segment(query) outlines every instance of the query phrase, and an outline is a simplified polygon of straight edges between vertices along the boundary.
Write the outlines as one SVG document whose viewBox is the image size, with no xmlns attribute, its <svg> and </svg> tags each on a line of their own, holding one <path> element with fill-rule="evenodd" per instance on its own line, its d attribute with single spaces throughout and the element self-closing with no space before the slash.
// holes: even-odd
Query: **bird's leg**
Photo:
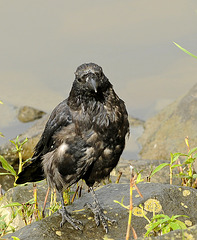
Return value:
<svg viewBox="0 0 197 240">
<path fill-rule="evenodd" d="M 66 209 L 66 206 L 65 206 L 62 192 L 60 192 L 60 196 L 61 200 L 62 209 L 59 210 L 62 216 L 62 220 L 60 224 L 60 227 L 62 227 L 66 221 L 70 223 L 76 230 L 81 230 L 81 228 L 80 227 L 76 225 L 76 223 L 79 224 L 83 225 L 81 221 L 74 219 L 73 219 Z"/>
<path fill-rule="evenodd" d="M 91 209 L 92 213 L 93 211 L 95 221 L 97 226 L 101 225 L 100 224 L 100 220 L 102 224 L 107 234 L 108 232 L 108 226 L 107 221 L 109 221 L 113 223 L 117 222 L 115 221 L 117 220 L 113 220 L 108 217 L 103 213 L 103 209 L 100 204 L 93 189 L 93 187 L 90 187 L 90 192 L 92 193 L 94 200 L 94 208 L 90 203 L 86 203 L 85 206 L 86 208 Z"/>
</svg>

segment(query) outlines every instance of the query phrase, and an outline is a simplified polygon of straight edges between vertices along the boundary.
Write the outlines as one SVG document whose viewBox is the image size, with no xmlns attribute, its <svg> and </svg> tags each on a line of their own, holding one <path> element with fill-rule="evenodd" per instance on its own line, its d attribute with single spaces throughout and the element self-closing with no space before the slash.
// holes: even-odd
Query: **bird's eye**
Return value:
<svg viewBox="0 0 197 240">
<path fill-rule="evenodd" d="M 78 78 L 77 77 L 77 81 L 81 83 L 85 83 L 86 81 L 86 75 L 84 75 L 82 76 Z"/>
<path fill-rule="evenodd" d="M 102 76 L 102 72 L 101 71 L 96 73 L 97 77 L 101 78 Z"/>
</svg>

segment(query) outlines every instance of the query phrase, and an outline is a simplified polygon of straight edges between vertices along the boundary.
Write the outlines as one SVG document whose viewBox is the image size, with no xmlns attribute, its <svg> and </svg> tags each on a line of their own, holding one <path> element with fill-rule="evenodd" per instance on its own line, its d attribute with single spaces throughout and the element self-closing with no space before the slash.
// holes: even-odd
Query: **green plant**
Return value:
<svg viewBox="0 0 197 240">
<path fill-rule="evenodd" d="M 190 147 L 188 137 L 186 137 L 185 140 L 185 142 L 188 148 L 188 153 L 185 154 L 181 153 L 176 153 L 172 154 L 171 152 L 171 159 L 169 163 L 163 163 L 158 166 L 154 169 L 150 175 L 150 180 L 151 178 L 151 177 L 162 169 L 167 166 L 169 167 L 170 175 L 170 184 L 172 184 L 173 173 L 173 169 L 178 168 L 179 172 L 176 176 L 181 178 L 182 180 L 182 185 L 186 186 L 193 187 L 195 188 L 197 185 L 196 181 L 197 177 L 197 174 L 195 173 L 193 165 L 197 157 L 197 147 L 190 149 Z M 185 160 L 181 163 L 179 158 L 181 157 L 185 157 Z"/>
<path fill-rule="evenodd" d="M 15 228 L 11 225 L 14 220 L 19 213 L 23 218 L 24 221 L 26 225 L 30 223 L 31 223 L 33 211 L 32 212 L 32 207 L 34 203 L 33 199 L 23 204 L 21 204 L 17 202 L 13 202 L 2 207 L 3 208 L 5 208 L 10 207 L 12 210 L 10 220 L 7 224 L 4 218 L 8 215 L 4 215 L 0 217 L 0 235 L 1 237 L 10 232 L 15 232 Z"/>
<path fill-rule="evenodd" d="M 179 166 L 181 166 L 181 164 L 177 164 L 176 162 L 177 160 L 180 156 L 184 156 L 184 154 L 180 153 L 176 153 L 172 154 L 171 152 L 171 158 L 169 163 L 163 163 L 156 167 L 152 172 L 149 177 L 150 180 L 151 178 L 151 177 L 162 169 L 167 166 L 169 166 L 170 176 L 170 184 L 172 184 L 173 170 L 175 168 Z"/>
<path fill-rule="evenodd" d="M 175 42 L 172 42 L 184 52 L 193 57 L 197 59 L 197 56 L 195 55 L 183 48 Z"/>
<path fill-rule="evenodd" d="M 6 223 L 5 218 L 7 215 L 4 215 L 0 217 L 0 237 L 1 237 L 6 234 L 10 232 L 11 231 L 14 232 L 15 230 L 14 228 L 13 231 L 11 230 L 13 228 L 11 227 L 10 223 L 8 224 Z M 11 229 L 9 230 L 8 231 L 8 227 L 10 227 Z"/>
<path fill-rule="evenodd" d="M 1 154 L 0 157 L 0 162 L 2 163 L 2 167 L 8 172 L 6 173 L 0 173 L 0 175 L 13 175 L 15 178 L 15 182 L 17 181 L 18 175 L 22 170 L 23 165 L 27 162 L 31 160 L 32 159 L 28 159 L 24 161 L 22 159 L 22 154 L 23 146 L 28 140 L 27 138 L 22 142 L 19 141 L 19 136 L 17 136 L 15 141 L 11 140 L 9 141 L 15 146 L 15 150 L 14 151 L 18 153 L 19 159 L 19 164 L 18 171 L 17 173 L 14 169 Z M 14 183 L 14 186 L 16 186 L 16 183 Z"/>
<path fill-rule="evenodd" d="M 134 201 L 132 201 L 134 186 L 140 196 L 140 197 L 144 198 L 143 197 L 136 184 L 143 181 L 141 178 L 141 173 L 137 173 L 134 177 L 133 171 L 133 167 L 130 165 L 131 176 L 130 179 L 130 202 L 129 206 L 125 206 L 123 203 L 124 199 L 124 195 L 123 197 L 121 201 L 121 202 L 114 200 L 114 202 L 119 204 L 123 207 L 129 210 L 128 224 L 127 228 L 126 239 L 127 240 L 130 238 L 130 231 L 132 228 L 132 231 L 134 239 L 137 239 L 137 235 L 134 228 L 132 226 L 131 222 L 132 218 L 133 202 Z"/>
<path fill-rule="evenodd" d="M 153 217 L 147 226 L 148 229 L 144 236 L 145 237 L 151 236 L 152 235 L 156 236 L 168 233 L 168 232 L 179 229 L 187 229 L 187 227 L 184 222 L 181 221 L 176 218 L 183 217 L 189 217 L 185 215 L 174 215 L 170 218 L 169 216 L 162 214 L 158 214 L 154 216 Z"/>
<path fill-rule="evenodd" d="M 32 221 L 33 214 L 35 213 L 34 207 L 35 201 L 34 203 L 34 199 L 32 199 L 28 201 L 27 202 L 22 204 L 18 202 L 13 202 L 9 204 L 3 206 L 2 208 L 4 208 L 11 207 L 12 211 L 13 214 L 11 218 L 11 222 L 13 222 L 14 218 L 19 214 L 21 215 L 25 224 L 26 225 L 30 224 Z"/>
<path fill-rule="evenodd" d="M 25 140 L 22 142 L 19 141 L 19 136 L 17 136 L 15 140 L 14 142 L 14 140 L 10 140 L 10 141 L 15 147 L 15 148 L 14 152 L 18 153 L 19 158 L 19 162 L 18 173 L 19 174 L 22 170 L 23 165 L 27 162 L 31 160 L 29 159 L 28 159 L 23 162 L 22 155 L 23 146 L 28 140 L 26 137 Z"/>
</svg>

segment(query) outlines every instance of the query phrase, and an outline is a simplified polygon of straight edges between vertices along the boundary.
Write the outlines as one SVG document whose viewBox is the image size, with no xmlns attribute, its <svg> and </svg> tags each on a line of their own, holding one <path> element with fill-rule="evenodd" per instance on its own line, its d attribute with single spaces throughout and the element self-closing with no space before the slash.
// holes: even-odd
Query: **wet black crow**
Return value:
<svg viewBox="0 0 197 240">
<path fill-rule="evenodd" d="M 101 180 L 109 175 L 112 170 L 117 164 L 125 146 L 125 137 L 129 132 L 129 127 L 128 116 L 124 102 L 119 98 L 113 89 L 112 85 L 104 74 L 101 67 L 93 63 L 83 64 L 77 68 L 73 85 L 68 98 L 60 103 L 53 111 L 46 125 L 43 133 L 35 148 L 35 152 L 32 158 L 32 163 L 29 165 L 20 173 L 16 183 L 21 184 L 27 182 L 34 182 L 46 178 L 50 187 L 55 187 L 60 194 L 62 206 L 61 212 L 62 216 L 61 227 L 67 220 L 76 230 L 81 228 L 76 224 L 81 224 L 81 222 L 72 218 L 66 209 L 62 194 L 63 189 L 67 188 L 81 179 L 84 179 L 94 197 L 94 207 L 87 203 L 87 207 L 91 208 L 95 216 L 97 226 L 102 223 L 105 230 L 108 231 L 107 221 L 109 218 L 105 216 L 93 189 L 94 182 Z"/>
</svg>

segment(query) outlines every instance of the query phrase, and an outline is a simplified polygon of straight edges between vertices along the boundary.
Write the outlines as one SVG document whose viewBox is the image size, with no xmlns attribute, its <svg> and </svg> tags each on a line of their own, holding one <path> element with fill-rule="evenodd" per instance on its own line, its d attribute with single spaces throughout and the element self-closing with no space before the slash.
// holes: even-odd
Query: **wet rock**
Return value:
<svg viewBox="0 0 197 240">
<path fill-rule="evenodd" d="M 33 153 L 35 146 L 39 140 L 40 137 L 44 129 L 44 127 L 48 119 L 49 115 L 50 114 L 46 114 L 45 116 L 35 122 L 35 124 L 31 127 L 24 133 L 19 136 L 19 141 L 22 142 L 24 141 L 27 136 L 28 140 L 23 146 L 22 154 L 23 158 L 23 160 L 25 160 L 29 158 L 33 155 Z M 12 165 L 14 165 L 18 163 L 18 154 L 13 150 L 15 150 L 15 146 L 11 143 L 9 142 L 1 146 L 0 147 L 0 155 L 4 156 L 5 159 Z"/>
<path fill-rule="evenodd" d="M 131 116 L 129 116 L 129 120 L 130 126 L 136 127 L 137 126 L 144 126 L 145 122 L 145 121 L 142 120 Z"/>
<path fill-rule="evenodd" d="M 111 174 L 112 175 L 117 178 L 117 177 L 121 171 L 122 175 L 120 179 L 120 183 L 125 183 L 130 181 L 130 165 L 133 166 L 135 174 L 136 173 L 141 173 L 141 179 L 144 179 L 144 182 L 149 181 L 149 177 L 153 170 L 158 166 L 163 163 L 165 163 L 168 161 L 164 160 L 149 160 L 145 159 L 133 160 L 127 160 L 121 159 L 117 166 L 113 171 Z M 170 183 L 169 171 L 169 167 L 167 166 L 162 169 L 151 177 L 150 181 L 154 183 L 166 183 L 166 184 Z M 173 177 L 173 182 L 172 180 L 173 185 L 181 185 L 181 178 L 175 177 Z M 178 174 L 178 170 L 174 168 L 173 172 L 173 176 L 175 176 L 175 174 Z"/>
<path fill-rule="evenodd" d="M 35 240 L 50 239 L 103 239 L 105 238 L 117 240 L 124 239 L 126 234 L 128 215 L 128 210 L 124 208 L 119 204 L 114 202 L 114 200 L 121 202 L 121 200 L 124 196 L 124 203 L 127 207 L 129 204 L 129 184 L 110 184 L 98 189 L 97 188 L 96 193 L 101 203 L 110 218 L 114 218 L 119 222 L 116 224 L 109 224 L 109 234 L 106 234 L 102 227 L 103 226 L 96 227 L 92 214 L 89 210 L 85 210 L 83 206 L 87 202 L 92 202 L 92 198 L 90 193 L 85 193 L 81 198 L 76 200 L 72 205 L 68 206 L 68 210 L 72 212 L 72 216 L 82 221 L 83 223 L 83 232 L 74 230 L 68 222 L 61 229 L 59 225 L 61 220 L 60 214 L 56 213 L 49 217 L 33 223 L 13 233 L 4 236 L 5 239 L 12 239 L 11 236 L 17 236 L 20 240 L 31 239 Z M 144 183 L 139 183 L 138 187 L 144 198 L 139 197 L 138 193 L 135 189 L 133 192 L 133 205 L 136 207 L 142 204 L 147 212 L 146 216 L 150 219 L 153 215 L 152 209 L 148 207 L 148 202 L 155 200 L 158 200 L 158 211 L 170 216 L 179 214 L 189 216 L 189 218 L 182 218 L 181 220 L 191 226 L 195 225 L 197 222 L 196 210 L 197 204 L 196 200 L 197 190 L 187 187 L 182 187 L 166 184 Z M 132 224 L 137 234 L 141 238 L 146 231 L 145 226 L 149 222 L 134 209 L 132 219 Z M 193 231 L 192 235 L 193 239 L 197 239 L 196 231 Z"/>
<path fill-rule="evenodd" d="M 27 184 L 23 185 L 12 188 L 7 191 L 3 197 L 0 203 L 0 214 L 1 216 L 6 215 L 6 216 L 5 220 L 8 225 L 9 221 L 13 227 L 17 230 L 25 226 L 25 223 L 21 214 L 17 214 L 16 218 L 12 221 L 11 222 L 12 218 L 13 211 L 16 211 L 16 209 L 8 207 L 6 208 L 2 208 L 2 206 L 4 206 L 13 202 L 18 202 L 22 204 L 28 202 L 29 200 L 34 198 L 33 193 L 33 186 L 32 182 Z M 36 183 L 38 192 L 37 190 L 38 200 L 37 198 L 39 209 L 41 210 L 43 206 L 43 204 L 48 187 L 46 183 L 46 181 L 42 181 L 38 183 Z M 32 219 L 33 222 L 36 219 Z M 50 195 L 49 198 L 50 200 Z"/>
<path fill-rule="evenodd" d="M 17 116 L 20 121 L 23 122 L 28 122 L 33 121 L 40 118 L 44 115 L 46 114 L 46 113 L 40 110 L 38 110 L 32 107 L 28 106 L 22 106 L 24 107 L 20 107 L 18 111 L 18 116 Z"/>
<path fill-rule="evenodd" d="M 165 108 L 155 116 L 146 121 L 145 125 L 145 129 L 143 135 L 139 139 L 140 144 L 141 142 L 142 148 L 140 154 L 143 159 L 170 159 L 170 152 L 174 153 L 178 152 L 187 153 L 188 149 L 185 143 L 185 137 L 189 136 L 190 148 L 196 147 L 197 129 L 196 118 L 197 120 L 197 83 L 186 95 L 180 98 Z"/>
</svg>

